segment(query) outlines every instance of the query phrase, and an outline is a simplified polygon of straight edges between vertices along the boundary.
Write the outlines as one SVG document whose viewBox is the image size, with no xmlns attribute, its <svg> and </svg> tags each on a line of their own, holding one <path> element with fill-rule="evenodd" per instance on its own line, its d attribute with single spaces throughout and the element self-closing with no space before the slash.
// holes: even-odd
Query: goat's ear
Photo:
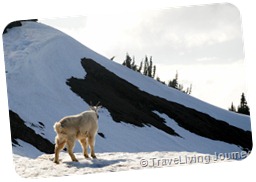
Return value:
<svg viewBox="0 0 256 182">
<path fill-rule="evenodd" d="M 98 113 L 98 110 L 102 108 L 102 106 L 101 105 L 97 106 L 97 109 L 96 109 Z"/>
</svg>

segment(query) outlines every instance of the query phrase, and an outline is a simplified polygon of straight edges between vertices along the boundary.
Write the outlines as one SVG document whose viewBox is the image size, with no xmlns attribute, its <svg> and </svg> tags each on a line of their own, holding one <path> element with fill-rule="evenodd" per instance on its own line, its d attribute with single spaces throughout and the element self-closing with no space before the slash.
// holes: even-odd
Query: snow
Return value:
<svg viewBox="0 0 256 182">
<path fill-rule="evenodd" d="M 45 154 L 44 153 L 39 151 L 40 150 L 38 150 L 33 146 L 19 139 L 16 139 L 16 140 L 19 144 L 19 146 L 16 145 L 12 150 L 13 150 L 13 153 L 19 155 L 17 156 L 22 156 L 24 157 L 28 156 L 29 153 L 29 157 L 34 159 L 41 155 Z"/>
<path fill-rule="evenodd" d="M 140 89 L 149 93 L 186 106 L 208 114 L 217 119 L 223 120 L 234 126 L 238 127 L 244 130 L 251 130 L 250 121 L 250 117 L 230 112 L 214 106 L 164 85 L 148 77 L 142 75 L 112 61 L 96 53 L 62 32 L 42 24 L 33 22 L 24 22 L 22 26 L 10 29 L 3 37 L 8 95 L 9 108 L 18 114 L 25 122 L 28 127 L 31 123 L 37 124 L 39 122 L 43 122 L 45 127 L 43 130 L 39 128 L 33 128 L 37 134 L 45 133 L 41 135 L 54 143 L 55 133 L 52 126 L 58 120 L 67 115 L 76 114 L 88 109 L 88 105 L 66 85 L 66 80 L 72 77 L 83 78 L 87 75 L 81 65 L 81 57 L 91 58 L 112 72 L 136 86 Z M 100 110 L 99 127 L 99 131 L 105 135 L 105 139 L 97 135 L 96 142 L 96 154 L 100 158 L 96 160 L 82 160 L 80 145 L 77 143 L 74 150 L 81 161 L 77 163 L 70 162 L 69 158 L 65 152 L 61 153 L 62 163 L 58 167 L 52 163 L 49 159 L 54 157 L 50 155 L 44 155 L 32 146 L 18 139 L 19 146 L 13 147 L 14 159 L 18 174 L 25 177 L 32 177 L 61 176 L 69 174 L 80 174 L 141 168 L 139 161 L 144 157 L 149 158 L 155 156 L 169 157 L 176 155 L 181 155 L 194 152 L 214 155 L 215 152 L 230 152 L 241 151 L 240 147 L 220 141 L 214 141 L 194 134 L 178 126 L 176 122 L 165 114 L 161 114 L 156 111 L 153 111 L 165 120 L 167 125 L 174 129 L 181 137 L 172 136 L 152 126 L 138 127 L 121 122 L 120 123 L 114 122 L 108 110 L 104 108 Z"/>
<path fill-rule="evenodd" d="M 173 152 L 149 152 L 134 153 L 119 152 L 115 153 L 102 153 L 98 154 L 97 159 L 85 159 L 81 153 L 75 153 L 76 156 L 79 162 L 72 162 L 68 154 L 64 153 L 60 153 L 61 161 L 58 165 L 52 162 L 54 155 L 52 154 L 45 154 L 40 156 L 36 159 L 33 159 L 25 157 L 21 157 L 17 155 L 13 155 L 16 173 L 22 177 L 29 178 L 55 177 L 59 176 L 93 174 L 93 173 L 112 172 L 143 169 L 148 168 L 171 167 L 184 165 L 201 164 L 206 164 L 225 161 L 233 161 L 236 157 L 231 154 L 227 154 L 226 156 L 217 154 L 213 155 L 202 154 L 198 153 L 180 152 L 179 153 Z"/>
<path fill-rule="evenodd" d="M 99 123 L 99 131 L 105 134 L 105 140 L 97 135 L 96 142 L 96 150 L 99 152 L 143 152 L 166 151 L 175 151 L 180 152 L 184 151 L 204 153 L 210 154 L 214 154 L 214 152 L 228 152 L 239 151 L 241 150 L 238 146 L 219 141 L 216 141 L 205 138 L 192 133 L 182 128 L 172 119 L 167 116 L 168 115 L 158 113 L 157 111 L 153 111 L 166 121 L 166 125 L 171 127 L 177 133 L 183 138 L 170 135 L 152 126 L 136 127 L 132 125 L 124 123 L 120 123 L 112 122 L 110 117 L 110 113 L 108 113 L 107 109 L 102 109 L 99 114 L 100 114 Z M 77 142 L 76 147 L 76 151 L 82 151 L 80 146 Z"/>
<path fill-rule="evenodd" d="M 203 153 L 213 154 L 216 152 L 221 152 L 225 151 L 228 152 L 239 151 L 239 148 L 235 145 L 228 145 L 224 142 L 211 140 L 197 135 L 179 126 L 178 125 L 174 120 L 169 118 L 166 114 L 160 114 L 159 112 L 155 111 L 153 111 L 161 117 L 166 121 L 166 125 L 172 128 L 177 133 L 182 136 L 182 138 L 176 137 L 172 140 L 176 140 L 176 145 L 179 144 L 183 150 L 183 148 L 186 148 L 188 152 L 189 151 L 193 151 Z"/>
</svg>

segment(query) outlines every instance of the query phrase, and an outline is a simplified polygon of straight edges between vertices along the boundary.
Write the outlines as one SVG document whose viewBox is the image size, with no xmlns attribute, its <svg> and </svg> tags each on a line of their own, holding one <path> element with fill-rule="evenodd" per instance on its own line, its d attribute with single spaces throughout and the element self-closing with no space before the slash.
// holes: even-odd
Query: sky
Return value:
<svg viewBox="0 0 256 182">
<path fill-rule="evenodd" d="M 152 56 L 153 62 L 156 66 L 156 75 L 162 80 L 167 82 L 175 77 L 176 71 L 178 72 L 180 83 L 187 87 L 192 83 L 192 91 L 191 95 L 221 108 L 228 109 L 232 101 L 236 107 L 239 104 L 242 92 L 247 93 L 245 75 L 242 27 L 242 22 L 239 11 L 236 7 L 230 4 L 214 4 L 210 5 L 194 6 L 136 11 L 128 10 L 122 13 L 109 12 L 109 14 L 91 14 L 83 16 L 64 17 L 40 20 L 39 21 L 54 27 L 68 34 L 89 48 L 108 58 L 115 56 L 114 62 L 122 63 L 127 53 L 135 58 L 137 65 L 147 56 Z"/>
</svg>

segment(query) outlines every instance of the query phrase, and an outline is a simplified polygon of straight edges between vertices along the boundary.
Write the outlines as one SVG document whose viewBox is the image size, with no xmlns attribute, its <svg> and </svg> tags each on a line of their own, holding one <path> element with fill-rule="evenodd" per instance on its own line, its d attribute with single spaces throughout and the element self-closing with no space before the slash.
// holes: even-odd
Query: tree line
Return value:
<svg viewBox="0 0 256 182">
<path fill-rule="evenodd" d="M 187 94 L 191 94 L 192 90 L 192 84 L 190 84 L 190 86 L 186 88 L 184 88 L 183 84 L 179 83 L 178 76 L 178 72 L 176 71 L 175 77 L 166 83 L 163 81 L 157 76 L 156 75 L 156 65 L 154 65 L 152 56 L 149 57 L 147 56 L 141 61 L 139 65 L 136 64 L 134 55 L 132 58 L 127 52 L 126 57 L 122 64 L 130 69 L 131 69 L 144 75 L 152 78 L 170 87 L 174 88 Z M 242 93 L 240 103 L 237 107 L 237 109 L 234 105 L 232 101 L 231 106 L 228 110 L 234 112 L 243 114 L 250 115 L 250 109 L 247 103 L 244 93 Z M 112 60 L 115 58 L 113 57 L 110 59 Z"/>
<path fill-rule="evenodd" d="M 247 104 L 247 103 L 244 93 L 242 93 L 240 101 L 240 103 L 237 107 L 237 109 L 234 105 L 232 101 L 231 106 L 229 109 L 229 111 L 230 111 L 243 114 L 248 115 L 250 115 L 250 109 L 248 105 Z"/>
<path fill-rule="evenodd" d="M 157 76 L 156 75 L 156 65 L 153 64 L 153 60 L 152 56 L 149 57 L 147 56 L 141 61 L 139 65 L 136 65 L 134 55 L 132 58 L 127 52 L 124 62 L 121 64 L 131 69 L 144 75 L 152 78 L 168 86 L 176 89 L 185 93 L 190 94 L 191 94 L 192 90 L 192 83 L 189 88 L 184 88 L 183 84 L 180 84 L 178 80 L 178 73 L 177 71 L 175 77 L 166 83 L 163 81 Z M 110 59 L 113 60 L 114 58 L 114 57 Z"/>
</svg>

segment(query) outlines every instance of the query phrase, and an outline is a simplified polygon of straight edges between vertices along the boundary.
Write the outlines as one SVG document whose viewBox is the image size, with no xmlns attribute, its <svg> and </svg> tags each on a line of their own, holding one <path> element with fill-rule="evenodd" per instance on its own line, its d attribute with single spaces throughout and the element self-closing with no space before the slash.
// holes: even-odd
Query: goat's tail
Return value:
<svg viewBox="0 0 256 182">
<path fill-rule="evenodd" d="M 62 129 L 62 127 L 60 122 L 56 122 L 53 127 L 56 133 L 61 133 Z"/>
</svg>

